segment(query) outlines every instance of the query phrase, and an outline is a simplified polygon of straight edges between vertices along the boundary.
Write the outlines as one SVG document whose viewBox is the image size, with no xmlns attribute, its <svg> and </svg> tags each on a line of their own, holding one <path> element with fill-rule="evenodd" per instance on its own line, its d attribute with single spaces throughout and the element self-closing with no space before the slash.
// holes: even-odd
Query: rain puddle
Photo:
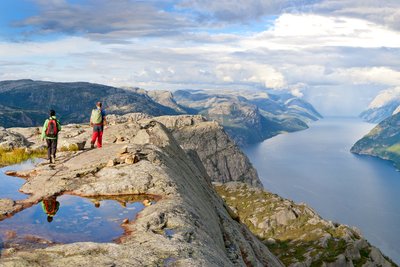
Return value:
<svg viewBox="0 0 400 267">
<path fill-rule="evenodd" d="M 0 236 L 3 248 L 13 247 L 18 248 L 22 243 L 26 243 L 25 247 L 31 243 L 35 243 L 34 247 L 38 247 L 38 244 L 43 244 L 44 247 L 54 243 L 64 243 L 83 242 L 87 241 L 94 242 L 110 242 L 124 234 L 123 224 L 135 219 L 136 215 L 147 206 L 154 204 L 156 202 L 151 197 L 140 195 L 133 195 L 92 198 L 88 198 L 70 195 L 64 195 L 57 197 L 51 197 L 0 222 Z"/>
<path fill-rule="evenodd" d="M 26 180 L 18 177 L 9 176 L 4 173 L 10 170 L 16 171 L 20 171 L 33 169 L 35 165 L 44 160 L 40 159 L 35 160 L 29 160 L 19 164 L 4 167 L 0 169 L 0 198 L 9 198 L 15 200 L 20 200 L 24 199 L 28 197 L 27 195 L 19 192 L 19 188 L 24 184 Z"/>
</svg>

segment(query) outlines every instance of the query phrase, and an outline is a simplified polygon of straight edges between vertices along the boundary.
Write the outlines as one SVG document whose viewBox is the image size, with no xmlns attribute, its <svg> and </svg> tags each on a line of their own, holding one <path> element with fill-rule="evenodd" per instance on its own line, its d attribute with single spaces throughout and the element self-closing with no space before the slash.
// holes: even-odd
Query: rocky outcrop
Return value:
<svg viewBox="0 0 400 267">
<path fill-rule="evenodd" d="M 62 245 L 55 245 L 44 249 L 24 250 L 11 250 L 3 249 L 0 264 L 4 266 L 142 266 L 166 266 L 173 263 L 174 266 L 283 266 L 255 236 L 244 226 L 231 218 L 222 200 L 216 193 L 210 184 L 208 174 L 198 167 L 201 163 L 188 156 L 165 127 L 154 120 L 145 122 L 118 124 L 110 127 L 108 135 L 112 132 L 124 131 L 126 139 L 120 143 L 110 142 L 111 136 L 102 149 L 60 153 L 55 165 L 40 165 L 34 171 L 18 174 L 28 178 L 21 191 L 31 195 L 25 200 L 2 202 L 0 213 L 3 216 L 27 207 L 48 196 L 65 192 L 85 196 L 132 194 L 149 194 L 158 196 L 158 202 L 142 211 L 135 221 L 125 224 L 127 234 L 121 238 L 120 243 L 96 243 L 86 242 Z M 122 158 L 137 158 L 137 162 L 122 160 Z M 171 230 L 173 236 L 164 234 L 166 229 Z"/>
<path fill-rule="evenodd" d="M 197 152 L 212 181 L 225 183 L 231 181 L 237 181 L 246 183 L 258 187 L 262 187 L 262 184 L 258 177 L 257 171 L 254 168 L 247 157 L 228 136 L 217 122 L 213 121 L 208 121 L 203 117 L 198 115 L 194 116 L 184 115 L 179 116 L 164 116 L 153 118 L 164 124 L 172 133 L 181 146 L 187 150 L 193 150 Z"/>
<path fill-rule="evenodd" d="M 118 115 L 107 115 L 107 121 L 111 126 L 105 129 L 104 143 L 118 143 L 133 142 L 132 138 L 139 127 L 137 122 L 144 122 L 150 120 L 155 120 L 164 124 L 172 133 L 183 149 L 187 150 L 190 155 L 196 152 L 212 181 L 218 182 L 241 181 L 255 186 L 262 187 L 262 184 L 258 177 L 257 173 L 247 157 L 228 136 L 217 122 L 210 122 L 201 116 L 197 115 L 163 116 L 151 118 L 151 116 L 141 113 L 131 113 L 120 116 Z M 59 137 L 59 148 L 62 150 L 78 150 L 84 142 L 88 148 L 92 129 L 87 125 L 81 125 L 74 124 L 64 126 Z M 38 129 L 32 128 L 9 128 L 13 131 L 26 136 L 31 143 L 33 147 L 39 147 L 45 145 L 40 139 L 40 135 L 37 133 Z M 191 149 L 193 153 L 189 153 Z"/>
<path fill-rule="evenodd" d="M 385 258 L 379 250 L 368 243 L 362 236 L 358 229 L 324 220 L 318 214 L 305 204 L 298 204 L 258 188 L 252 188 L 242 183 L 215 184 L 217 191 L 226 202 L 231 210 L 239 220 L 247 225 L 252 232 L 267 244 L 271 251 L 280 258 L 286 266 L 333 266 L 337 267 L 354 266 L 397 266 L 389 260 Z"/>
<path fill-rule="evenodd" d="M 0 127 L 0 148 L 6 149 L 29 146 L 29 143 L 27 139 L 21 134 L 10 131 L 2 127 Z"/>
</svg>

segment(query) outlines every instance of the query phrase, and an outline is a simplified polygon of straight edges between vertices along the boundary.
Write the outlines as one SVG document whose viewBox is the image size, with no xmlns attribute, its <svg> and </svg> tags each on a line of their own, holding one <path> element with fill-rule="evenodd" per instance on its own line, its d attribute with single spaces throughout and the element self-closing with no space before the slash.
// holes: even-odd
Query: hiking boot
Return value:
<svg viewBox="0 0 400 267">
<path fill-rule="evenodd" d="M 94 149 L 94 143 L 91 143 L 91 147 L 89 148 Z"/>
<path fill-rule="evenodd" d="M 50 161 L 50 163 L 55 163 L 55 157 L 53 156 L 51 156 Z"/>
</svg>

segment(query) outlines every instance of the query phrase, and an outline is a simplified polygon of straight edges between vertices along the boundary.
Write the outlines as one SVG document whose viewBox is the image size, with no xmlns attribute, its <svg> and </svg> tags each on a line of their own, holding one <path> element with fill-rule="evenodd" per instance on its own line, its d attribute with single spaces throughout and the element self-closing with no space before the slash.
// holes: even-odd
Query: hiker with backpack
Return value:
<svg viewBox="0 0 400 267">
<path fill-rule="evenodd" d="M 102 108 L 102 103 L 97 101 L 96 105 L 96 109 L 93 109 L 91 115 L 90 122 L 90 126 L 94 127 L 93 128 L 93 132 L 91 142 L 91 148 L 94 148 L 94 145 L 97 139 L 97 148 L 101 148 L 102 146 L 102 139 L 104 127 L 106 124 L 106 114 L 104 110 Z"/>
<path fill-rule="evenodd" d="M 46 139 L 47 146 L 48 150 L 47 157 L 49 161 L 49 163 L 55 163 L 55 162 L 57 147 L 58 132 L 61 130 L 61 126 L 59 121 L 56 117 L 55 114 L 56 114 L 54 110 L 50 110 L 50 116 L 44 123 L 42 130 L 42 140 Z"/>
</svg>

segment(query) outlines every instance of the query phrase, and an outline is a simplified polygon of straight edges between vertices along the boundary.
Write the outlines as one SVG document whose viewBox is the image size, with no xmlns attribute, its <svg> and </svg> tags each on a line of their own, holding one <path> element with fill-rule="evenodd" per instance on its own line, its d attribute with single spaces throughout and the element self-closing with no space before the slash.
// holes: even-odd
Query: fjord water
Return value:
<svg viewBox="0 0 400 267">
<path fill-rule="evenodd" d="M 370 243 L 377 247 L 396 262 L 400 264 L 400 174 L 390 162 L 367 156 L 358 156 L 349 152 L 352 145 L 359 139 L 373 128 L 373 124 L 366 123 L 357 118 L 326 118 L 311 125 L 309 129 L 294 133 L 280 135 L 253 146 L 243 149 L 257 170 L 261 180 L 267 190 L 298 202 L 305 202 L 313 208 L 325 219 L 359 228 Z"/>
</svg>

